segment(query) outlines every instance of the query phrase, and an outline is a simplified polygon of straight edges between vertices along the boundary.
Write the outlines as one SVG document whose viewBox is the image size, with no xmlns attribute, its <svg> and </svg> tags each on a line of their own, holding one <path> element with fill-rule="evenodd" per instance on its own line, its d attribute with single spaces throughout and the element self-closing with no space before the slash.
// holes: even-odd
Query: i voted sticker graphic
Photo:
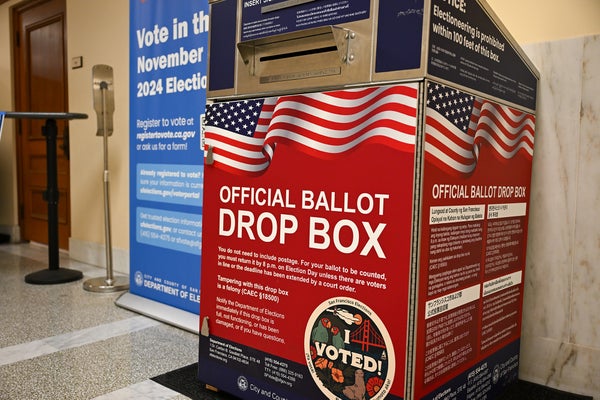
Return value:
<svg viewBox="0 0 600 400">
<path fill-rule="evenodd" d="M 375 312 L 365 304 L 355 299 L 344 297 L 336 297 L 325 301 L 316 308 L 307 322 L 304 341 L 305 355 L 308 368 L 316 384 L 328 399 L 357 400 L 384 399 L 389 392 L 394 378 L 395 358 L 391 338 L 385 326 Z"/>
</svg>

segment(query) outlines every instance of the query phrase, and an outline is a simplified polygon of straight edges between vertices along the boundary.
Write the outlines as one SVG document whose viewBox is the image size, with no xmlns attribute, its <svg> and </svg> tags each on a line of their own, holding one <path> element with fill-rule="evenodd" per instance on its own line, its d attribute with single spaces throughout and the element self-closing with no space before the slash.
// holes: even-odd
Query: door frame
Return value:
<svg viewBox="0 0 600 400">
<path fill-rule="evenodd" d="M 31 111 L 23 109 L 26 107 L 25 101 L 29 98 L 23 95 L 23 90 L 28 89 L 22 87 L 23 73 L 27 74 L 28 65 L 22 65 L 21 51 L 24 48 L 17 43 L 25 39 L 20 37 L 20 26 L 19 22 L 20 14 L 26 11 L 44 4 L 52 0 L 24 0 L 16 4 L 10 8 L 11 33 L 12 61 L 13 72 L 12 76 L 14 88 L 13 97 L 15 111 Z M 24 200 L 25 196 L 24 171 L 24 163 L 27 161 L 23 155 L 23 121 L 15 119 L 16 149 L 17 181 L 17 193 L 18 221 L 20 233 L 20 240 L 28 240 L 29 235 L 24 221 L 25 217 Z M 64 23 L 63 34 L 63 40 L 64 56 L 63 65 L 64 97 L 65 105 L 68 105 L 68 75 L 67 36 L 66 0 L 64 0 L 63 23 Z M 70 203 L 70 199 L 62 199 L 66 201 L 67 211 L 67 228 L 69 238 L 71 232 Z M 70 182 L 70 165 L 68 165 L 67 178 Z M 68 239 L 67 242 L 63 247 L 68 249 Z M 64 127 L 69 127 L 66 121 Z M 0 0 L 0 4 L 5 1 Z M 41 23 L 43 20 L 37 21 Z"/>
</svg>

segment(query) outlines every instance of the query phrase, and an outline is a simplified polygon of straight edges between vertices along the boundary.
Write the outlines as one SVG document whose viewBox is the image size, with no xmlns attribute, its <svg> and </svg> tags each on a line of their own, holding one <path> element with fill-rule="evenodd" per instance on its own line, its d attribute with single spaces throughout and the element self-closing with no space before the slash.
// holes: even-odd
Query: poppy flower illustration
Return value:
<svg viewBox="0 0 600 400">
<path fill-rule="evenodd" d="M 377 394 L 382 387 L 382 386 L 384 382 L 380 377 L 374 376 L 367 381 L 366 386 L 367 393 L 368 393 L 370 397 L 372 397 Z"/>
<path fill-rule="evenodd" d="M 340 369 L 336 368 L 332 368 L 331 371 L 332 378 L 337 382 L 339 383 L 343 383 L 344 381 L 344 377 L 343 373 Z"/>
<path fill-rule="evenodd" d="M 311 359 L 313 359 L 314 360 L 317 356 L 316 348 L 314 346 L 310 346 L 310 351 Z"/>
<path fill-rule="evenodd" d="M 328 364 L 328 360 L 325 358 L 322 357 L 318 359 L 314 363 L 316 367 L 320 369 L 324 369 L 327 368 Z"/>
</svg>

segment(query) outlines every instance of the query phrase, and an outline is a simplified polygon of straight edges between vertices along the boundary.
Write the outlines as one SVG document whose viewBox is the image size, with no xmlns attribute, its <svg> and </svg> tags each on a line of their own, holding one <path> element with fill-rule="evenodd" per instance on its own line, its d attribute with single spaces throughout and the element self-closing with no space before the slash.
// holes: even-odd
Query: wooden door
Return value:
<svg viewBox="0 0 600 400">
<path fill-rule="evenodd" d="M 65 0 L 33 0 L 13 8 L 14 65 L 15 77 L 15 102 L 17 111 L 48 112 L 68 112 L 67 83 L 66 27 Z M 42 133 L 43 120 L 17 120 L 17 149 L 19 188 L 19 220 L 22 239 L 48 244 L 48 205 L 44 198 L 46 187 L 46 141 Z M 68 123 L 64 121 L 57 121 L 58 129 L 57 145 L 58 191 L 59 248 L 67 249 L 70 232 L 70 188 L 68 149 Z"/>
</svg>

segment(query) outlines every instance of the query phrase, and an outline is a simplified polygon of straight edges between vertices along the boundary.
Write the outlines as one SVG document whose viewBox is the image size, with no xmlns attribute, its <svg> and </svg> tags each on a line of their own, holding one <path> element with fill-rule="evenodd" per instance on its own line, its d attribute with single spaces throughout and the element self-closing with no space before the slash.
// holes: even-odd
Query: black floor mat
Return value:
<svg viewBox="0 0 600 400">
<path fill-rule="evenodd" d="M 216 392 L 205 389 L 203 384 L 198 379 L 198 364 L 196 363 L 152 378 L 152 380 L 160 384 L 178 392 L 194 400 L 237 400 L 238 398 L 222 392 Z"/>
<path fill-rule="evenodd" d="M 509 388 L 501 399 L 502 400 L 591 400 L 592 396 L 577 395 L 525 381 L 520 380 Z"/>
<path fill-rule="evenodd" d="M 197 379 L 198 363 L 190 365 L 153 378 L 151 379 L 160 384 L 178 392 L 194 400 L 234 400 L 238 398 L 225 393 L 209 391 Z M 591 400 L 593 397 L 572 394 L 525 381 L 518 381 L 507 390 L 507 392 L 498 400 Z"/>
</svg>

